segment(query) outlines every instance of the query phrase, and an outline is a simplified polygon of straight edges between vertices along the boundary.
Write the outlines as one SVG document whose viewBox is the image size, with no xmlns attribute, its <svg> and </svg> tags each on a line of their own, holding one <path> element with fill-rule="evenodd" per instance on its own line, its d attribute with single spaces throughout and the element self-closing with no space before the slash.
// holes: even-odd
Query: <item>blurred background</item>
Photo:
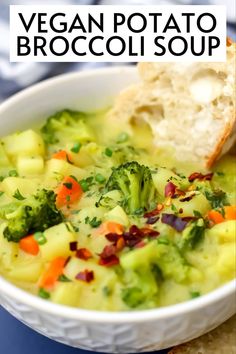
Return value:
<svg viewBox="0 0 236 354">
<path fill-rule="evenodd" d="M 164 0 L 80 0 L 41 0 L 37 1 L 31 0 L 14 0 L 0 0 L 0 101 L 1 101 L 20 90 L 41 80 L 63 73 L 99 67 L 109 65 L 116 65 L 116 63 L 78 63 L 80 62 L 72 63 L 9 63 L 9 5 L 17 4 L 20 5 L 43 5 L 45 2 L 45 5 L 59 5 L 68 4 L 89 5 L 93 6 L 98 4 L 103 5 L 145 5 L 149 4 L 158 5 L 168 5 L 173 4 L 180 5 L 205 5 L 222 4 L 227 6 L 227 28 L 228 34 L 232 39 L 236 40 L 236 4 L 235 0 Z"/>
</svg>

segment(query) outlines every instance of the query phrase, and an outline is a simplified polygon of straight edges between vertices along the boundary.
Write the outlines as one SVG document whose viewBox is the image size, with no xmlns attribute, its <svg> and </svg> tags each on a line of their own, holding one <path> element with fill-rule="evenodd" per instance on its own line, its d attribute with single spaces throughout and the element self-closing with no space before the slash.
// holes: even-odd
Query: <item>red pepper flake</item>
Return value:
<svg viewBox="0 0 236 354">
<path fill-rule="evenodd" d="M 80 259 L 87 260 L 91 258 L 92 258 L 92 254 L 89 250 L 85 248 L 80 248 L 82 249 L 78 249 L 76 252 L 76 257 Z"/>
<path fill-rule="evenodd" d="M 144 214 L 144 217 L 147 218 L 148 218 L 158 215 L 160 212 L 164 207 L 164 205 L 162 204 L 158 204 L 156 209 L 153 210 Z"/>
<path fill-rule="evenodd" d="M 184 230 L 188 222 L 179 217 L 175 216 L 177 215 L 164 213 L 163 212 L 161 220 L 162 222 L 162 223 L 166 224 L 172 227 L 177 231 L 180 232 Z"/>
<path fill-rule="evenodd" d="M 90 271 L 86 269 L 83 271 L 78 273 L 75 278 L 78 280 L 79 280 L 89 283 L 93 280 L 94 280 L 94 272 L 92 271 Z"/>
<path fill-rule="evenodd" d="M 197 220 L 197 217 L 193 216 L 185 216 L 187 217 L 182 217 L 182 220 L 187 222 L 191 222 L 192 221 Z"/>
<path fill-rule="evenodd" d="M 120 236 L 119 234 L 113 233 L 109 233 L 104 236 L 106 237 L 108 241 L 113 242 L 117 242 L 119 240 Z"/>
<path fill-rule="evenodd" d="M 116 254 L 117 250 L 116 245 L 114 244 L 109 245 L 105 246 L 101 254 L 100 255 L 101 258 L 107 258 L 111 256 Z"/>
<path fill-rule="evenodd" d="M 105 258 L 101 257 L 99 261 L 99 265 L 104 266 L 110 267 L 111 266 L 118 265 L 119 263 L 119 259 L 116 255 L 112 255 L 110 256 L 109 256 Z"/>
<path fill-rule="evenodd" d="M 197 194 L 193 193 L 191 194 L 190 194 L 186 196 L 179 199 L 180 202 L 184 202 L 189 201 Z"/>
<path fill-rule="evenodd" d="M 195 172 L 191 174 L 188 178 L 189 182 L 192 182 L 197 179 L 201 181 L 210 180 L 212 179 L 213 175 L 213 173 L 209 173 L 204 175 L 203 174 L 198 172 Z"/>
<path fill-rule="evenodd" d="M 177 186 L 171 182 L 168 182 L 166 186 L 165 187 L 165 197 L 173 197 L 175 194 Z"/>
<path fill-rule="evenodd" d="M 77 243 L 78 245 L 77 241 L 72 241 L 74 242 L 70 242 L 69 247 L 70 247 L 70 251 L 76 251 L 77 249 Z"/>
<path fill-rule="evenodd" d="M 176 196 L 175 194 L 176 197 L 181 196 L 185 196 L 186 192 L 181 190 L 177 188 L 176 191 Z"/>
</svg>

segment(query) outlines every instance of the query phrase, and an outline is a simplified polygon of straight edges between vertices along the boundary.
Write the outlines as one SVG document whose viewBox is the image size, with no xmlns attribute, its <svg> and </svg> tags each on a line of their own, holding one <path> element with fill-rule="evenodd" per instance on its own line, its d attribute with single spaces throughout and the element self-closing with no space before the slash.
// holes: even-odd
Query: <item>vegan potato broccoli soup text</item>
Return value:
<svg viewBox="0 0 236 354">
<path fill-rule="evenodd" d="M 194 164 L 173 161 L 170 152 L 157 150 L 152 142 L 152 134 L 147 125 L 139 123 L 131 125 L 129 129 L 114 126 L 106 117 L 105 112 L 87 113 L 65 110 L 50 116 L 41 129 L 30 129 L 0 138 L 0 272 L 4 277 L 18 286 L 38 296 L 56 303 L 88 309 L 118 311 L 159 307 L 194 299 L 216 288 L 235 277 L 235 222 L 236 216 L 235 169 L 236 157 L 228 154 L 217 163 L 212 171 L 207 171 Z"/>
</svg>

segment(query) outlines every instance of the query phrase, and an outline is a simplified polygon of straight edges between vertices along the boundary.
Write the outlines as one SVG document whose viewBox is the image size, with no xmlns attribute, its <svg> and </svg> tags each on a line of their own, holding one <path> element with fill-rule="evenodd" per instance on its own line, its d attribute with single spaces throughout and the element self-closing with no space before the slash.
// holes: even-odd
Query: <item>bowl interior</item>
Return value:
<svg viewBox="0 0 236 354">
<path fill-rule="evenodd" d="M 63 75 L 57 77 L 43 82 L 33 86 L 15 95 L 0 106 L 0 137 L 11 132 L 29 127 L 41 121 L 51 114 L 63 109 L 67 108 L 84 111 L 93 111 L 109 107 L 113 102 L 115 97 L 121 90 L 129 85 L 138 81 L 138 76 L 136 67 L 120 67 L 81 72 Z"/>
</svg>

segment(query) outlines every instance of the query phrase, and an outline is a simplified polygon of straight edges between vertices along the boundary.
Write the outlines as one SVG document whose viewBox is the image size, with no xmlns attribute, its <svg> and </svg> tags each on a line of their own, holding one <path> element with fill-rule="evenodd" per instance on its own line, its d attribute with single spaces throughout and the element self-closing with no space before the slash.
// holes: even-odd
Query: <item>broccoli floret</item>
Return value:
<svg viewBox="0 0 236 354">
<path fill-rule="evenodd" d="M 26 236 L 31 233 L 38 231 L 43 231 L 52 226 L 60 223 L 63 219 L 61 212 L 57 209 L 55 204 L 56 196 L 54 192 L 49 190 L 41 189 L 37 194 L 26 199 L 11 213 L 5 213 L 5 218 L 8 223 L 3 233 L 5 238 L 9 241 L 15 242 L 19 242 L 21 238 Z"/>
<path fill-rule="evenodd" d="M 93 140 L 93 136 L 89 128 L 85 122 L 86 117 L 87 117 L 85 113 L 76 111 L 68 110 L 63 110 L 49 117 L 45 125 L 41 128 L 41 132 L 43 136 L 45 143 L 49 145 L 56 144 L 66 137 L 67 141 L 72 142 L 78 142 L 91 141 Z"/>
<path fill-rule="evenodd" d="M 155 201 L 156 196 L 156 192 L 151 173 L 149 167 L 142 165 L 135 161 L 131 161 L 121 165 L 114 169 L 106 184 L 104 193 L 103 197 L 108 191 L 117 190 L 121 191 L 122 195 L 122 199 L 121 203 L 127 214 L 134 214 L 141 209 L 145 210 L 149 210 L 151 203 Z"/>
</svg>

